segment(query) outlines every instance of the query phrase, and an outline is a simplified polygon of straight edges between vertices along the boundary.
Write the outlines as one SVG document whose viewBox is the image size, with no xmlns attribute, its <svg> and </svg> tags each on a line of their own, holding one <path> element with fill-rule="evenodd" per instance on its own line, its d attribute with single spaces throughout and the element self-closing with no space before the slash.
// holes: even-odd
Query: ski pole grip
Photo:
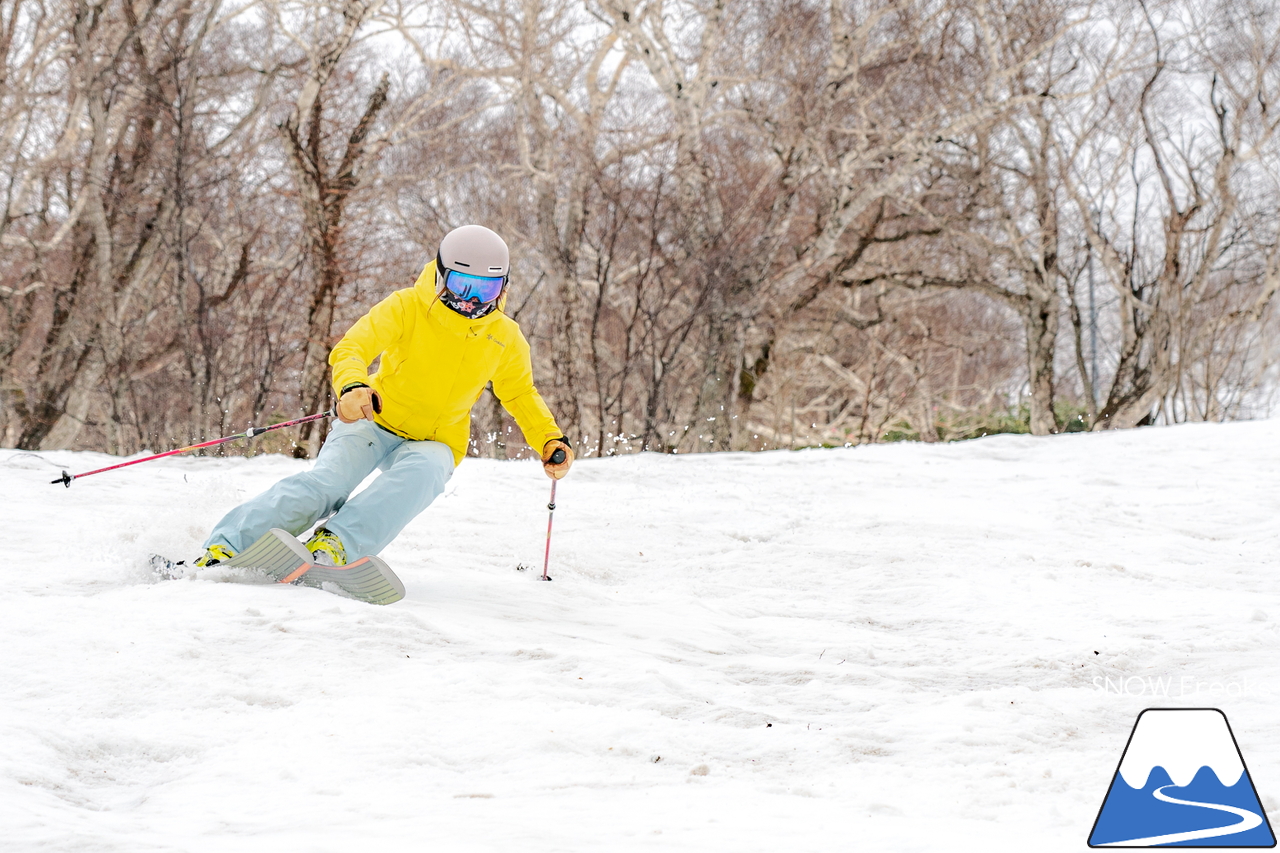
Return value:
<svg viewBox="0 0 1280 853">
<path fill-rule="evenodd" d="M 557 448 L 551 455 L 549 459 L 549 463 L 558 465 L 564 463 L 566 456 L 566 454 L 563 448 Z"/>
</svg>

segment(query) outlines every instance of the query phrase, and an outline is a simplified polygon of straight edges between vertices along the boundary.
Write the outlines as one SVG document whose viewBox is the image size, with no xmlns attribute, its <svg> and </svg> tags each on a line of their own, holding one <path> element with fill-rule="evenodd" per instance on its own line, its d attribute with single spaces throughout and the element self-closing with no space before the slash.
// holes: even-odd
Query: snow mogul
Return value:
<svg viewBox="0 0 1280 853">
<path fill-rule="evenodd" d="M 516 322 L 503 312 L 509 279 L 509 249 L 499 234 L 478 224 L 453 229 L 441 242 L 436 259 L 428 263 L 412 287 L 394 292 L 358 320 L 333 349 L 329 358 L 340 423 L 328 435 L 312 470 L 289 477 L 226 514 L 211 531 L 197 566 L 210 566 L 229 560 L 272 528 L 282 528 L 296 537 L 324 520 L 304 545 L 318 566 L 342 566 L 359 557 L 378 554 L 442 492 L 456 465 L 464 458 L 469 441 L 471 410 L 487 383 L 520 427 L 529 446 L 540 449 L 545 473 L 556 481 L 568 473 L 574 458 L 573 450 L 534 385 L 529 345 Z M 383 473 L 355 498 L 350 493 L 376 468 Z M 380 367 L 370 376 L 368 367 L 381 355 Z"/>
</svg>

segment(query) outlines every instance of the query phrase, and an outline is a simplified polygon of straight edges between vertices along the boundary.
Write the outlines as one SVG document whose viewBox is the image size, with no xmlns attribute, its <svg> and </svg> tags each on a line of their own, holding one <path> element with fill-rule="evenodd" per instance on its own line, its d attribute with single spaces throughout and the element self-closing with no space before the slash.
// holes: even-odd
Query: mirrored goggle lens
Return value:
<svg viewBox="0 0 1280 853">
<path fill-rule="evenodd" d="M 480 277 L 450 270 L 447 275 L 446 284 L 450 291 L 463 300 L 477 299 L 483 303 L 487 303 L 495 299 L 500 295 L 504 282 L 504 277 Z"/>
</svg>

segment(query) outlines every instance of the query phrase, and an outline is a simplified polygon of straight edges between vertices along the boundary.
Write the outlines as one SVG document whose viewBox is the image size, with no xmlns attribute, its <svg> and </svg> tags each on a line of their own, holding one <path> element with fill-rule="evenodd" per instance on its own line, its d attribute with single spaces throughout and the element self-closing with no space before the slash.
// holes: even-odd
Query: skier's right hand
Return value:
<svg viewBox="0 0 1280 853">
<path fill-rule="evenodd" d="M 544 447 L 541 455 L 545 473 L 552 479 L 558 480 L 566 476 L 574 460 L 574 452 L 567 438 L 563 437 L 549 441 Z"/>
<path fill-rule="evenodd" d="M 337 406 L 337 415 L 342 422 L 349 424 L 361 419 L 372 421 L 374 413 L 381 410 L 380 401 L 377 394 L 369 386 L 357 386 L 345 390 L 340 399 Z"/>
</svg>

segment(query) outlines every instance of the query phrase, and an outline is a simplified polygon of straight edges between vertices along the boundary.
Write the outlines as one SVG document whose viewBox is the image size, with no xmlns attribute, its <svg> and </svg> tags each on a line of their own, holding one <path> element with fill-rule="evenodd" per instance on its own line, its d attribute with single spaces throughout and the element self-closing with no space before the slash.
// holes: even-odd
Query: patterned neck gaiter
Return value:
<svg viewBox="0 0 1280 853">
<path fill-rule="evenodd" d="M 499 300 L 495 299 L 489 302 L 482 303 L 475 299 L 463 300 L 446 287 L 440 290 L 440 299 L 445 305 L 458 314 L 471 319 L 477 319 L 483 317 L 496 310 Z"/>
</svg>

